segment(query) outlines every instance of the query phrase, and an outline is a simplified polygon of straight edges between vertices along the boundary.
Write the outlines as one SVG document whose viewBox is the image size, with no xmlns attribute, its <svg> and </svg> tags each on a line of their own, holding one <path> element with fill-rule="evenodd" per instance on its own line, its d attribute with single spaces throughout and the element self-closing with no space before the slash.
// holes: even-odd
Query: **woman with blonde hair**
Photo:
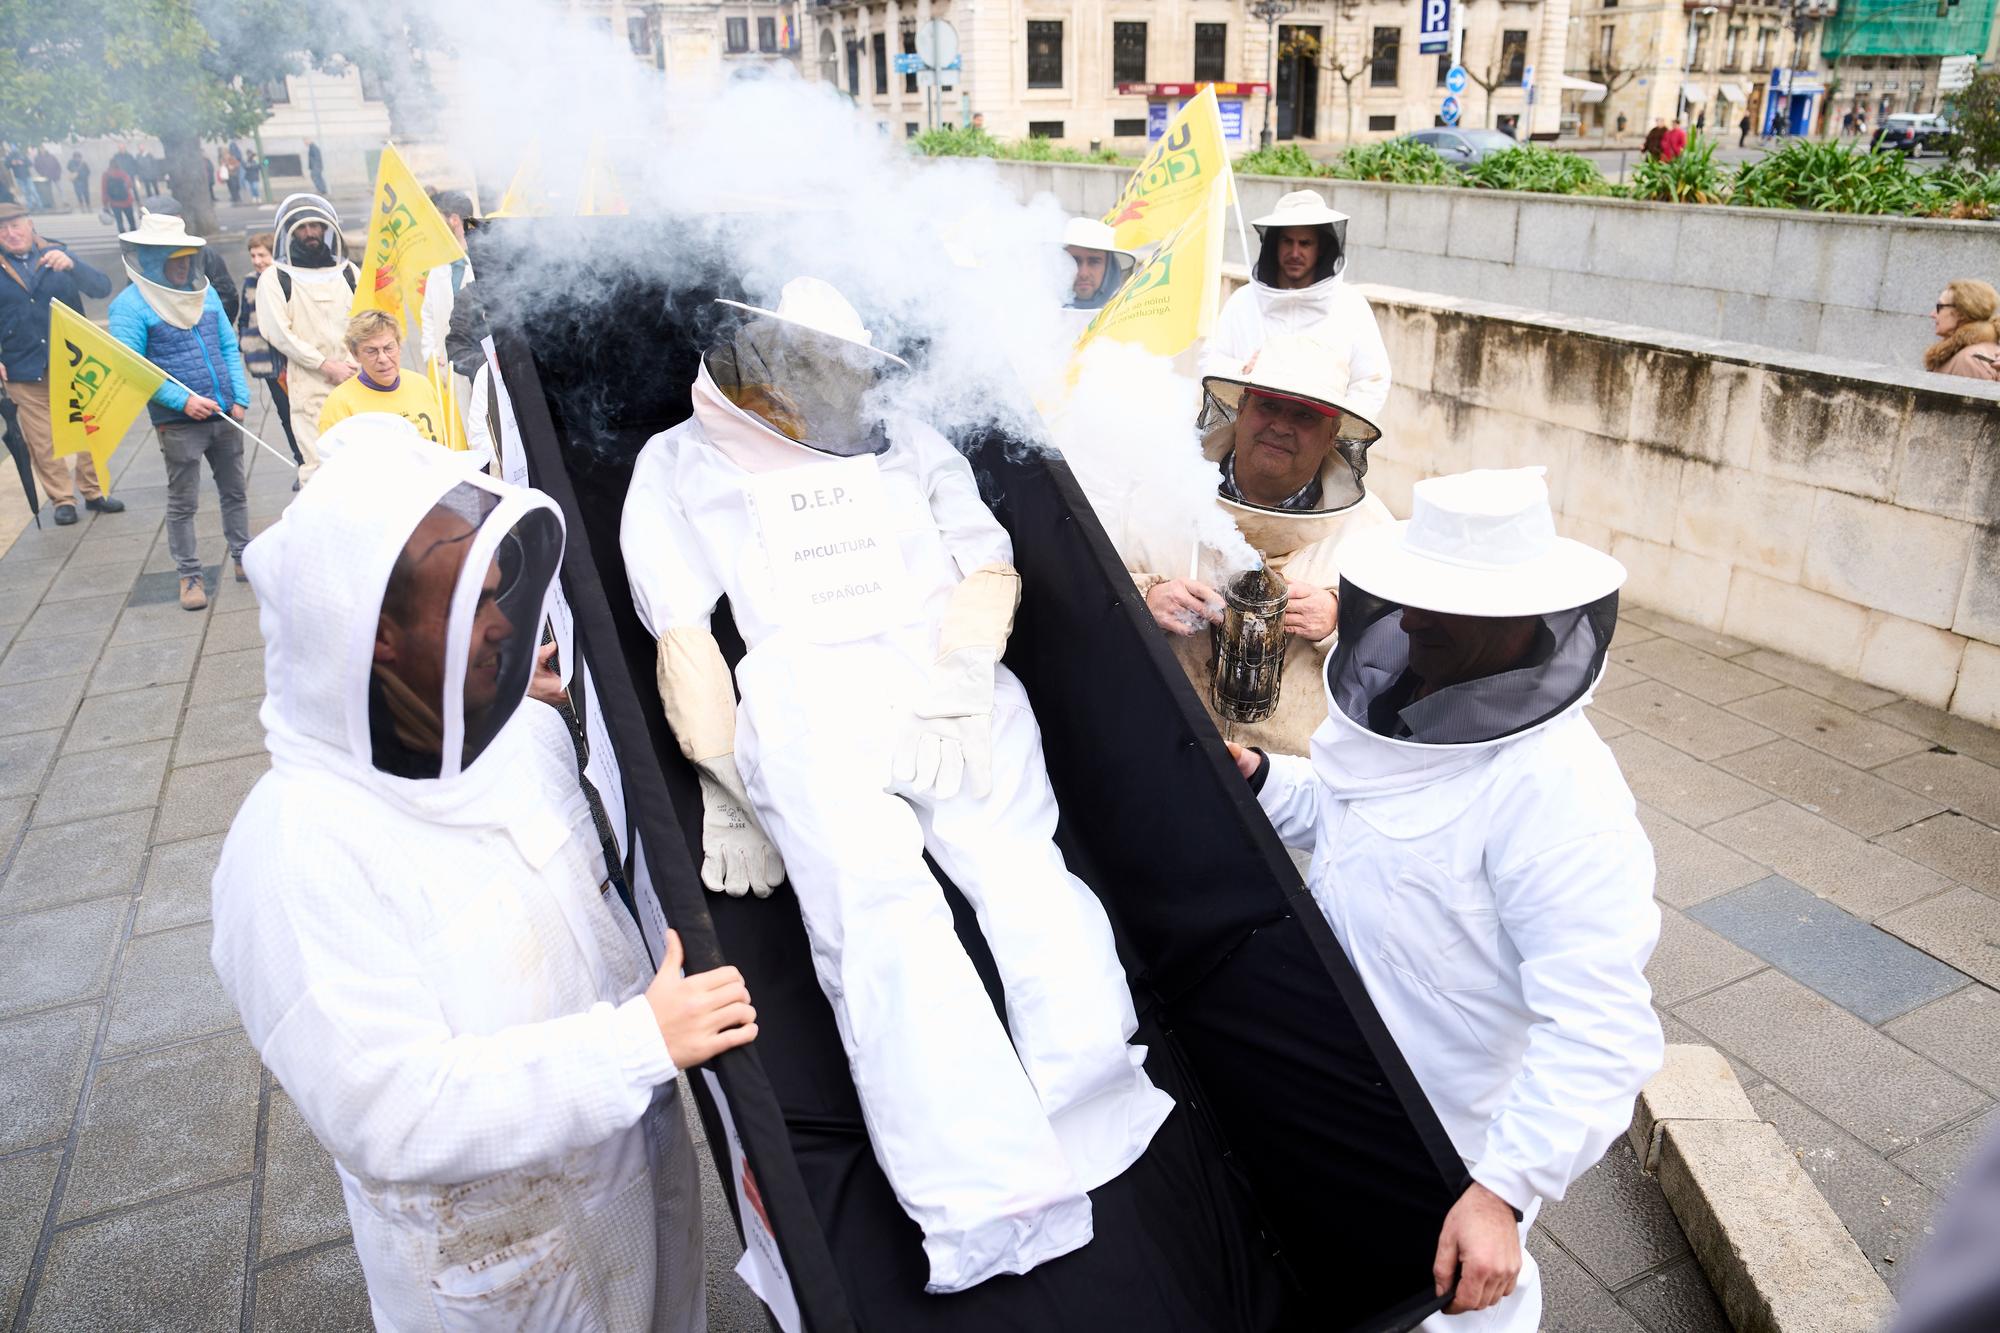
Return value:
<svg viewBox="0 0 2000 1333">
<path fill-rule="evenodd" d="M 1989 283 L 1975 279 L 1958 279 L 1947 284 L 1933 310 L 1934 327 L 1938 340 L 1924 354 L 1924 367 L 1933 372 L 1989 380 L 2000 380 L 2000 332 L 1995 323 L 1996 308 L 2000 308 L 2000 293 Z"/>
<path fill-rule="evenodd" d="M 402 334 L 395 316 L 371 308 L 351 317 L 343 341 L 359 373 L 335 386 L 324 401 L 317 420 L 318 432 L 325 432 L 344 419 L 362 413 L 383 412 L 405 417 L 428 441 L 449 447 L 444 412 L 431 382 L 421 374 L 405 374 L 401 365 Z"/>
</svg>

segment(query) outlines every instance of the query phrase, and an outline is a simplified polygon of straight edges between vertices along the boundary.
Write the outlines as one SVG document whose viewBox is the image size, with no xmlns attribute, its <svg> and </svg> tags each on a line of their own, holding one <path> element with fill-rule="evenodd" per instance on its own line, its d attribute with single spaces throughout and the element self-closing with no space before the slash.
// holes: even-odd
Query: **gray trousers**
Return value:
<svg viewBox="0 0 2000 1333">
<path fill-rule="evenodd" d="M 250 539 L 241 433 L 218 416 L 202 421 L 183 420 L 158 424 L 157 432 L 166 464 L 168 489 L 166 527 L 169 548 L 182 579 L 203 573 L 194 519 L 200 496 L 200 465 L 205 455 L 220 495 L 224 533 L 231 558 L 240 558 Z"/>
</svg>

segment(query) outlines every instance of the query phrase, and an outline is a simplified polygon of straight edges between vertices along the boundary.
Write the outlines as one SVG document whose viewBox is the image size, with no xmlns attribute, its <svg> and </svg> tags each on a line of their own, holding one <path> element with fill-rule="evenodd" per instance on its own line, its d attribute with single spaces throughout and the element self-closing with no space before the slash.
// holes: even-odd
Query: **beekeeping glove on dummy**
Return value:
<svg viewBox="0 0 2000 1333">
<path fill-rule="evenodd" d="M 975 569 L 955 588 L 941 624 L 937 659 L 909 717 L 904 722 L 894 753 L 889 791 L 948 800 L 963 790 L 980 797 L 991 791 L 991 734 L 995 670 L 1009 635 L 1019 597 L 1020 577 L 1011 566 L 994 562 Z"/>
<path fill-rule="evenodd" d="M 768 897 L 785 875 L 782 858 L 757 823 L 734 758 L 735 698 L 730 672 L 715 638 L 705 628 L 671 628 L 658 640 L 657 681 L 667 718 L 684 754 L 698 769 L 703 801 L 701 880 L 708 889 L 736 896 Z"/>
</svg>

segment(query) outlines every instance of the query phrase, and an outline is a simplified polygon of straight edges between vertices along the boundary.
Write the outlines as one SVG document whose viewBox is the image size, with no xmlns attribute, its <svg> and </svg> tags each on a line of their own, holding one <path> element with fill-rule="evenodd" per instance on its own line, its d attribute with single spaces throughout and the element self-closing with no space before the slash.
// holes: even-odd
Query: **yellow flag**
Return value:
<svg viewBox="0 0 2000 1333">
<path fill-rule="evenodd" d="M 1097 337 L 1136 344 L 1157 355 L 1171 358 L 1180 354 L 1209 332 L 1218 307 L 1227 191 L 1215 188 L 1090 322 L 1075 344 L 1078 353 Z"/>
<path fill-rule="evenodd" d="M 439 425 L 440 443 L 449 450 L 464 452 L 470 449 L 454 391 L 451 368 L 448 362 L 442 362 L 434 355 L 426 364 L 426 375 L 439 401 L 442 420 Z"/>
<path fill-rule="evenodd" d="M 50 367 L 51 412 L 54 455 L 89 453 L 106 491 L 110 489 L 109 461 L 134 420 L 167 377 L 165 373 L 59 301 L 51 302 Z"/>
<path fill-rule="evenodd" d="M 1200 210 L 1216 185 L 1227 183 L 1223 195 L 1233 188 L 1219 109 L 1212 86 L 1206 86 L 1172 118 L 1160 140 L 1154 144 L 1102 221 L 1114 229 L 1119 246 L 1130 249 L 1162 240 Z"/>
<path fill-rule="evenodd" d="M 385 148 L 380 159 L 366 247 L 366 261 L 361 272 L 351 313 L 377 308 L 396 316 L 406 337 L 412 334 L 420 317 L 421 281 L 431 268 L 465 258 L 464 251 L 399 154 L 392 146 Z"/>
<path fill-rule="evenodd" d="M 498 208 L 486 216 L 491 217 L 520 216 L 537 216 L 546 212 L 541 163 L 541 147 L 539 139 L 531 142 L 514 174 Z"/>
<path fill-rule="evenodd" d="M 576 212 L 578 216 L 623 215 L 629 213 L 629 209 L 604 157 L 601 136 L 594 139 L 589 154 Z"/>
</svg>

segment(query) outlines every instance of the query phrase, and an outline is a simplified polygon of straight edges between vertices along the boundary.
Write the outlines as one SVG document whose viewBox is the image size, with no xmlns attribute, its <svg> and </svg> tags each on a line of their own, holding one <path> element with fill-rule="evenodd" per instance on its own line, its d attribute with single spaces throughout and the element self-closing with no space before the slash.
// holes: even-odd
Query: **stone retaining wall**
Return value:
<svg viewBox="0 0 2000 1333">
<path fill-rule="evenodd" d="M 1916 367 L 1932 336 L 1931 308 L 1946 281 L 1969 276 L 1993 280 L 2000 249 L 2000 224 L 1844 216 L 1381 184 L 1244 176 L 1238 180 L 1245 217 L 1262 216 L 1288 190 L 1313 187 L 1351 217 L 1352 275 L 1359 280 L 1574 315 L 1635 322 L 1674 332 L 1893 365 Z M 1071 212 L 1099 216 L 1110 208 L 1130 168 L 998 161 L 994 167 L 1024 198 L 1051 192 Z"/>
<path fill-rule="evenodd" d="M 1389 288 L 1368 288 L 1395 370 L 1382 441 L 1371 454 L 1370 486 L 1404 516 L 1417 478 L 1475 467 L 1545 464 L 1563 531 L 1613 554 L 1629 568 L 1629 599 L 1991 725 L 2000 725 L 2000 385 L 1921 373 L 1900 374 L 1849 363 Z"/>
</svg>

